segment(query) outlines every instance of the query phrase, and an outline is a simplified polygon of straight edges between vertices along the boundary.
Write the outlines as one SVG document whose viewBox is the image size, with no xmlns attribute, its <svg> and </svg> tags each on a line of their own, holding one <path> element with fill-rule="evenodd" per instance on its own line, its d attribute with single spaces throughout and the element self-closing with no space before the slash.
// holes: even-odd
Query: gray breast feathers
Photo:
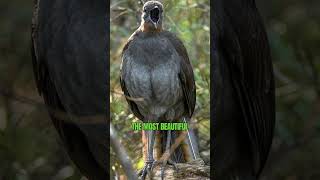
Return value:
<svg viewBox="0 0 320 180">
<path fill-rule="evenodd" d="M 178 75 L 180 70 L 180 66 L 181 58 L 178 54 L 173 46 L 167 39 L 156 37 L 152 38 L 141 39 L 131 43 L 127 50 L 123 53 L 122 77 L 126 84 L 127 90 L 131 97 L 144 99 L 141 101 L 137 101 L 136 103 L 141 114 L 146 117 L 151 116 L 156 119 L 161 118 L 168 120 L 172 120 L 182 115 L 184 111 L 183 97 L 183 93 Z"/>
</svg>

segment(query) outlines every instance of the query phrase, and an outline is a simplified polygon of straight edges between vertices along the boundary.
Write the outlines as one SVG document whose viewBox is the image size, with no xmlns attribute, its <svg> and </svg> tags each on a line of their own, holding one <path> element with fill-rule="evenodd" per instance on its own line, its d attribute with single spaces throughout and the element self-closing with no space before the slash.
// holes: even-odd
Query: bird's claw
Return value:
<svg viewBox="0 0 320 180">
<path fill-rule="evenodd" d="M 151 173 L 153 169 L 156 162 L 154 161 L 147 161 L 149 162 L 145 162 L 145 166 L 138 172 L 138 176 L 141 177 L 142 180 L 145 180 L 147 174 L 150 178 L 151 177 Z"/>
<path fill-rule="evenodd" d="M 145 165 L 143 169 L 139 171 L 138 176 L 141 177 L 142 180 L 146 180 L 145 179 L 147 175 L 150 177 L 151 177 L 151 173 L 153 170 L 157 165 L 161 165 L 160 168 L 160 173 L 161 180 L 164 180 L 165 174 L 165 170 L 167 165 L 172 165 L 177 172 L 178 169 L 176 163 L 169 159 L 170 160 L 161 160 L 155 161 L 145 162 Z"/>
</svg>

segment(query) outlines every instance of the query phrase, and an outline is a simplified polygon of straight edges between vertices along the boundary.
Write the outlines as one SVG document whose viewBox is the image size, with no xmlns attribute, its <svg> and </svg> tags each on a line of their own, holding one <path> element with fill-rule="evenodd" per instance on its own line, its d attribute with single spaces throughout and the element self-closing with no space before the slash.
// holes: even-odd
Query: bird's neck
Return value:
<svg viewBox="0 0 320 180">
<path fill-rule="evenodd" d="M 158 33 L 162 31 L 163 31 L 162 25 L 158 26 L 160 27 L 155 28 L 151 27 L 147 24 L 145 23 L 141 23 L 140 27 L 139 28 L 141 32 L 148 33 Z"/>
</svg>

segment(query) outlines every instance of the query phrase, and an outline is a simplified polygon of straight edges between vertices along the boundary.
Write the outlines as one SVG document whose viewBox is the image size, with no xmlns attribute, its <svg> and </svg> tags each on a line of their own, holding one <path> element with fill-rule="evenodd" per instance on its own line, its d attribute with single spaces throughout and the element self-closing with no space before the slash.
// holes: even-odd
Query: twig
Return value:
<svg viewBox="0 0 320 180">
<path fill-rule="evenodd" d="M 128 155 L 125 150 L 125 149 L 119 141 L 118 135 L 117 135 L 116 131 L 111 123 L 110 124 L 110 143 L 120 162 L 126 175 L 129 180 L 136 180 L 138 179 L 134 170 L 132 166 L 131 161 Z"/>
<path fill-rule="evenodd" d="M 144 101 L 144 98 L 138 97 L 131 97 L 124 95 L 124 93 L 114 90 L 111 90 L 112 93 L 120 95 L 125 96 L 128 100 L 135 101 L 139 102 Z"/>
</svg>

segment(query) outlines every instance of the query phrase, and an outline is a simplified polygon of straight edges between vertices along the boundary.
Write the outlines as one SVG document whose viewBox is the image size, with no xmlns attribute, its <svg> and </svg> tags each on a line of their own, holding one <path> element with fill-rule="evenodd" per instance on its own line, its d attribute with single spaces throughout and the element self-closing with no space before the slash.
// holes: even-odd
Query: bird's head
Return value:
<svg viewBox="0 0 320 180">
<path fill-rule="evenodd" d="M 160 2 L 156 1 L 149 1 L 144 4 L 141 19 L 141 30 L 145 32 L 158 32 L 162 30 L 163 9 L 163 5 Z"/>
</svg>

